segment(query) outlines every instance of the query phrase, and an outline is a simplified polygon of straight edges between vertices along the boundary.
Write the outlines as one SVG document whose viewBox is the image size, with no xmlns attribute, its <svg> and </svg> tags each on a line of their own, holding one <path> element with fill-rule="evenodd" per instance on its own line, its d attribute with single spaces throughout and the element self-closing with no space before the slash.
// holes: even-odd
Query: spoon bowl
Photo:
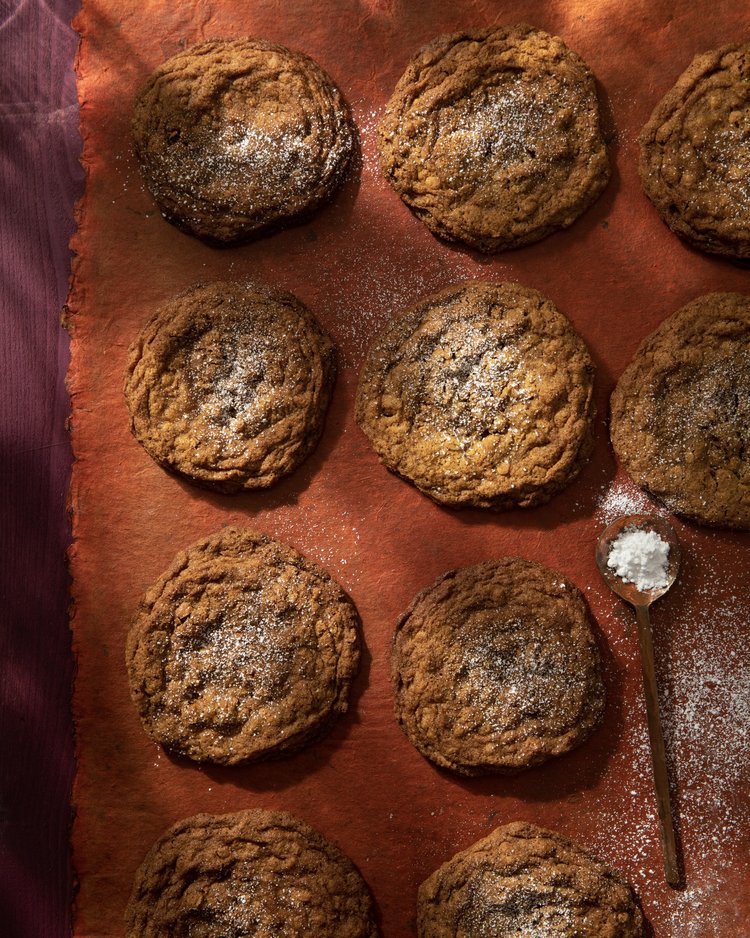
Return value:
<svg viewBox="0 0 750 938">
<path fill-rule="evenodd" d="M 618 518 L 605 529 L 598 539 L 595 552 L 596 562 L 602 576 L 609 587 L 620 597 L 635 607 L 648 606 L 667 592 L 676 580 L 679 569 L 681 557 L 679 542 L 671 524 L 659 515 L 635 514 Z M 639 590 L 634 583 L 626 582 L 607 564 L 611 546 L 618 536 L 626 530 L 655 531 L 669 546 L 666 586 L 649 590 Z"/>
</svg>

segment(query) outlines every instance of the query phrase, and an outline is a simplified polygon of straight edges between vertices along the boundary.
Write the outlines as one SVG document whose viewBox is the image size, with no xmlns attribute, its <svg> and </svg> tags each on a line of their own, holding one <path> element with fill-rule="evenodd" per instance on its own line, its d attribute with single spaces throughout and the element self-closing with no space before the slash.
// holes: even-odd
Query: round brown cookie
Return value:
<svg viewBox="0 0 750 938">
<path fill-rule="evenodd" d="M 587 65 L 558 38 L 527 25 L 469 30 L 439 37 L 418 52 L 397 84 L 379 129 L 381 163 L 385 175 L 403 200 L 436 235 L 490 252 L 526 245 L 570 224 L 597 198 L 609 179 L 609 165 L 600 129 L 595 81 Z"/>
<path fill-rule="evenodd" d="M 693 246 L 707 252 L 746 258 L 750 257 L 750 44 L 733 44 L 698 55 L 656 107 L 640 136 L 641 155 L 639 168 L 644 190 L 667 225 Z"/>
<path fill-rule="evenodd" d="M 170 567 L 145 594 L 128 636 L 126 658 L 131 694 L 147 734 L 170 750 L 196 760 L 231 765 L 292 751 L 324 732 L 335 716 L 347 710 L 349 689 L 359 663 L 359 622 L 355 607 L 343 590 L 327 573 L 284 544 L 247 529 L 226 528 L 177 555 Z"/>
<path fill-rule="evenodd" d="M 546 938 L 641 938 L 644 934 L 643 917 L 631 888 L 619 875 L 565 837 L 528 823 L 517 822 L 503 826 L 446 862 L 421 885 L 418 896 L 417 934 L 421 938 L 529 938 L 536 935 Z"/>
<path fill-rule="evenodd" d="M 635 482 L 663 501 L 670 510 L 704 524 L 750 530 L 750 297 L 731 292 L 702 295 L 666 319 L 640 346 L 618 382 L 611 399 L 611 440 L 619 461 Z"/>
<path fill-rule="evenodd" d="M 155 843 L 136 873 L 133 890 L 125 915 L 125 938 L 282 938 L 298 938 L 303 935 L 337 938 L 374 938 L 378 935 L 371 896 L 362 877 L 348 858 L 310 826 L 290 814 L 260 810 L 247 810 L 221 816 L 200 814 L 178 822 Z"/>
<path fill-rule="evenodd" d="M 588 458 L 593 446 L 593 365 L 585 345 L 566 318 L 539 292 L 511 283 L 470 282 L 453 286 L 418 303 L 387 327 L 370 350 L 360 376 L 355 415 L 383 463 L 438 502 L 453 507 L 474 506 L 498 509 L 537 506 L 570 482 Z"/>
<path fill-rule="evenodd" d="M 392 644 L 392 672 L 397 720 L 414 746 L 437 765 L 467 775 L 521 770 L 566 752 L 583 742 L 600 722 L 603 713 L 605 694 L 600 672 L 599 657 L 585 602 L 577 588 L 563 576 L 537 563 L 517 558 L 506 558 L 448 572 L 416 597 L 397 625 Z"/>
<path fill-rule="evenodd" d="M 133 126 L 135 149 L 148 188 L 165 217 L 197 236 L 224 242 L 234 241 L 300 219 L 332 196 L 342 180 L 353 149 L 354 133 L 347 105 L 329 76 L 308 56 L 262 40 L 243 38 L 206 41 L 189 47 L 157 67 L 137 96 Z"/>
<path fill-rule="evenodd" d="M 310 312 L 291 294 L 257 284 L 221 282 L 195 286 L 162 305 L 130 348 L 125 383 L 132 433 L 157 463 L 195 482 L 227 493 L 268 487 L 297 468 L 315 446 L 321 434 L 335 375 L 335 356 L 332 342 Z"/>
</svg>

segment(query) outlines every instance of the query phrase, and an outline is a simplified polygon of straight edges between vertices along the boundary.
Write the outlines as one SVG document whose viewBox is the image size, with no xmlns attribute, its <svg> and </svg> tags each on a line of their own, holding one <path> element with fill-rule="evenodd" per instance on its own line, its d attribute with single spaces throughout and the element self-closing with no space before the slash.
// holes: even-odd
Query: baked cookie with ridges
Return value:
<svg viewBox="0 0 750 938">
<path fill-rule="evenodd" d="M 399 81 L 378 130 L 382 170 L 397 193 L 433 233 L 447 240 L 462 242 L 488 253 L 535 242 L 556 230 L 570 225 L 591 205 L 608 183 L 609 165 L 601 132 L 595 80 L 587 65 L 558 38 L 527 25 L 472 29 L 439 37 L 418 52 Z"/>
<path fill-rule="evenodd" d="M 130 347 L 124 387 L 133 435 L 157 463 L 195 483 L 227 493 L 266 488 L 294 471 L 314 448 L 320 436 L 335 377 L 335 351 L 329 337 L 306 307 L 290 293 L 255 283 L 221 282 L 194 286 L 162 305 Z"/>
<path fill-rule="evenodd" d="M 497 509 L 535 506 L 548 500 L 574 478 L 588 458 L 593 446 L 593 365 L 586 346 L 563 314 L 539 292 L 516 284 L 475 281 L 452 286 L 417 303 L 400 318 L 390 323 L 371 347 L 361 372 L 356 401 L 356 418 L 383 463 L 439 503 L 452 507 L 472 506 Z"/>
<path fill-rule="evenodd" d="M 176 823 L 152 847 L 137 872 L 125 917 L 125 938 L 283 938 L 298 938 L 303 935 L 331 938 L 377 938 L 372 898 L 364 881 L 350 860 L 336 847 L 306 823 L 288 813 L 259 810 L 246 810 L 226 815 L 199 814 Z"/>
<path fill-rule="evenodd" d="M 397 720 L 415 748 L 437 765 L 465 775 L 517 772 L 567 752 L 582 743 L 600 722 L 604 709 L 605 693 L 600 672 L 599 656 L 585 601 L 576 587 L 560 574 L 536 562 L 507 557 L 448 572 L 419 594 L 399 621 L 392 642 L 392 676 Z"/>
<path fill-rule="evenodd" d="M 750 530 L 750 297 L 734 293 L 712 293 L 697 298 L 666 319 L 640 346 L 615 387 L 611 400 L 611 439 L 618 460 L 635 482 L 661 500 L 672 511 L 702 524 Z"/>
<path fill-rule="evenodd" d="M 144 596 L 127 638 L 126 659 L 131 695 L 148 736 L 172 751 L 195 760 L 231 765 L 283 754 L 299 747 L 325 732 L 335 717 L 347 711 L 349 689 L 359 664 L 359 619 L 352 601 L 328 574 L 287 545 L 251 530 L 229 527 L 183 551 Z"/>
<path fill-rule="evenodd" d="M 196 236 L 221 242 L 233 242 L 302 219 L 331 197 L 341 183 L 353 150 L 355 136 L 348 108 L 333 80 L 308 56 L 256 38 L 212 39 L 189 47 L 158 66 L 136 96 L 133 125 L 134 147 L 147 187 L 166 218 Z"/>
<path fill-rule="evenodd" d="M 529 823 L 516 822 L 501 827 L 445 863 L 421 885 L 418 895 L 417 933 L 420 938 L 528 938 L 539 935 L 548 938 L 641 938 L 645 934 L 643 917 L 632 889 L 618 874 L 567 838 Z"/>
<path fill-rule="evenodd" d="M 743 258 L 750 258 L 750 43 L 729 45 L 698 55 L 656 107 L 641 133 L 639 170 L 644 189 L 663 220 L 674 232 L 693 246 L 706 252 Z"/>
</svg>

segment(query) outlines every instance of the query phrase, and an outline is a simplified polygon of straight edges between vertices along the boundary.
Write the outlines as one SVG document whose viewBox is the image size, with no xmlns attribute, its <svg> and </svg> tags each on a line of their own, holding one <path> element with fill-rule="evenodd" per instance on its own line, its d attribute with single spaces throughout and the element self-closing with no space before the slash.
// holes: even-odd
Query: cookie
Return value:
<svg viewBox="0 0 750 938">
<path fill-rule="evenodd" d="M 640 175 L 644 189 L 663 220 L 673 231 L 694 247 L 706 252 L 750 259 L 750 43 L 728 45 L 697 56 L 656 107 L 640 135 Z"/>
<path fill-rule="evenodd" d="M 377 938 L 373 904 L 365 882 L 349 859 L 308 824 L 287 813 L 258 810 L 247 810 L 225 815 L 199 814 L 176 823 L 155 843 L 136 873 L 133 890 L 125 915 L 125 938 L 251 938 L 297 938 L 304 935 L 332 938 Z"/>
<path fill-rule="evenodd" d="M 595 80 L 587 65 L 558 38 L 527 25 L 468 30 L 439 37 L 418 52 L 399 81 L 378 130 L 383 173 L 399 195 L 432 232 L 447 240 L 462 242 L 485 252 L 495 252 L 535 242 L 556 230 L 570 226 L 598 197 L 609 179 L 609 164 L 601 132 Z"/>
<path fill-rule="evenodd" d="M 258 284 L 221 282 L 195 286 L 162 305 L 130 348 L 125 379 L 125 391 L 132 433 L 157 463 L 197 484 L 228 493 L 269 487 L 293 471 L 313 450 L 321 434 L 335 376 L 335 356 L 332 342 L 311 314 L 292 294 Z"/>
<path fill-rule="evenodd" d="M 355 607 L 343 590 L 326 572 L 283 543 L 253 531 L 229 527 L 183 551 L 144 596 L 127 638 L 126 661 L 132 698 L 148 735 L 170 750 L 195 760 L 231 765 L 284 754 L 323 734 L 337 715 L 347 711 L 349 689 L 359 664 L 359 622 Z"/>
<path fill-rule="evenodd" d="M 355 416 L 384 464 L 437 502 L 452 507 L 474 506 L 497 509 L 534 506 L 545 502 L 572 480 L 590 455 L 593 445 L 593 365 L 586 347 L 565 317 L 539 292 L 511 283 L 470 282 L 453 286 L 418 303 L 385 329 L 369 351 L 360 376 Z"/>
<path fill-rule="evenodd" d="M 617 384 L 611 399 L 611 441 L 620 463 L 636 483 L 661 500 L 672 511 L 702 524 L 750 530 L 750 297 L 734 293 L 712 293 L 697 298 L 666 319 L 639 347 Z"/>
<path fill-rule="evenodd" d="M 158 66 L 137 96 L 133 124 L 134 147 L 147 187 L 165 217 L 193 235 L 220 242 L 234 242 L 300 220 L 330 198 L 340 185 L 354 147 L 354 132 L 347 104 L 329 76 L 310 57 L 269 42 L 251 38 L 210 40 L 189 47 Z"/>
<path fill-rule="evenodd" d="M 413 746 L 437 765 L 465 775 L 516 772 L 571 750 L 585 740 L 602 719 L 605 697 L 598 652 L 585 602 L 577 588 L 563 576 L 538 563 L 517 558 L 508 558 L 450 571 L 417 596 L 398 623 L 392 642 L 392 671 L 396 717 Z"/>
<path fill-rule="evenodd" d="M 517 822 L 503 826 L 446 862 L 421 885 L 418 895 L 417 931 L 419 938 L 530 938 L 537 935 L 546 938 L 641 938 L 645 934 L 642 914 L 630 886 L 615 872 L 565 837 L 528 823 Z"/>
</svg>

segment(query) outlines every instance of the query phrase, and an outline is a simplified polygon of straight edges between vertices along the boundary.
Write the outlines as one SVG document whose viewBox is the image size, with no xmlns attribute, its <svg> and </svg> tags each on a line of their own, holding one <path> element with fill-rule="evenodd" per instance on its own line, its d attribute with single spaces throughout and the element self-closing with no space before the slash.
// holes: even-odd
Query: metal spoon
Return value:
<svg viewBox="0 0 750 938">
<path fill-rule="evenodd" d="M 679 542 L 671 525 L 661 517 L 652 515 L 630 515 L 618 519 L 607 527 L 599 537 L 596 547 L 596 561 L 602 576 L 609 587 L 619 596 L 634 607 L 638 625 L 643 680 L 646 702 L 654 779 L 666 879 L 670 886 L 679 886 L 680 879 L 669 793 L 669 786 L 663 737 L 661 728 L 649 608 L 652 603 L 667 592 L 676 579 L 680 562 Z M 657 589 L 641 591 L 632 583 L 627 583 L 607 565 L 611 544 L 625 529 L 654 531 L 670 545 L 666 585 Z"/>
</svg>

